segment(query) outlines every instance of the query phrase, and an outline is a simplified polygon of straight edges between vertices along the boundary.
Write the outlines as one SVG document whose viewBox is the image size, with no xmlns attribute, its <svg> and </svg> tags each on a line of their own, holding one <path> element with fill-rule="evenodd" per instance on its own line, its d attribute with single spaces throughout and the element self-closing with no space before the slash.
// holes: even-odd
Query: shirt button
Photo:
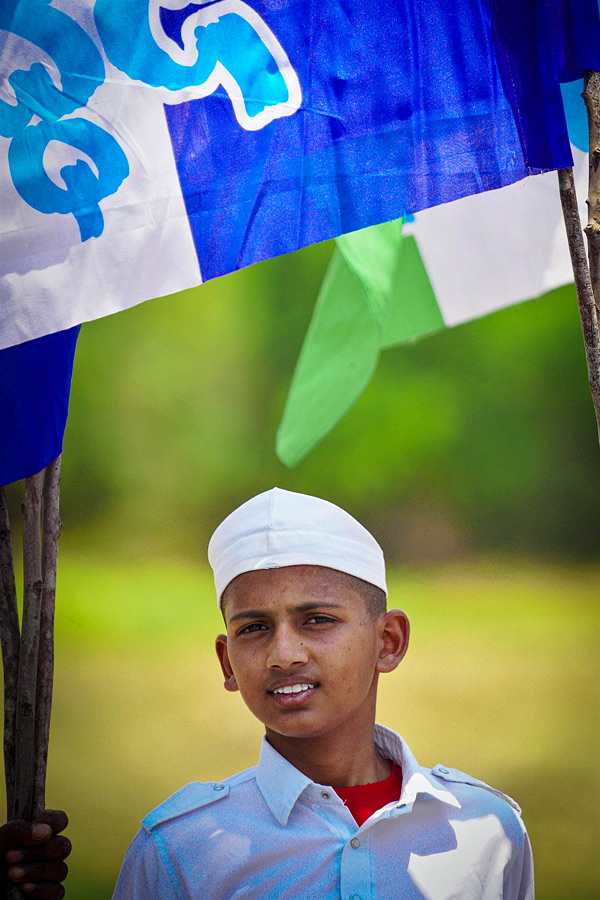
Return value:
<svg viewBox="0 0 600 900">
<path fill-rule="evenodd" d="M 440 773 L 445 774 L 449 774 L 449 770 L 447 768 L 443 767 L 440 766 L 438 770 Z"/>
<path fill-rule="evenodd" d="M 360 841 L 359 839 L 355 837 L 350 842 L 351 846 L 353 849 L 357 849 L 360 845 Z"/>
<path fill-rule="evenodd" d="M 321 793 L 321 797 L 326 800 L 330 799 L 330 793 L 326 791 L 322 791 Z"/>
<path fill-rule="evenodd" d="M 350 897 L 350 900 L 361 900 L 360 896 L 356 894 L 355 894 Z"/>
<path fill-rule="evenodd" d="M 215 784 L 213 788 L 214 791 L 219 791 L 224 790 L 224 785 L 222 784 Z"/>
</svg>

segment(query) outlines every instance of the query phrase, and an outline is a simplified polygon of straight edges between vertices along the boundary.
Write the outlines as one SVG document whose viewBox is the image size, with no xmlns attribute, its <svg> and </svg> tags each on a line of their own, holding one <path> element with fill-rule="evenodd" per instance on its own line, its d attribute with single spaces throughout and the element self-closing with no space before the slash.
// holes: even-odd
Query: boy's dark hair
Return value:
<svg viewBox="0 0 600 900">
<path fill-rule="evenodd" d="M 364 599 L 369 617 L 374 621 L 386 613 L 387 605 L 385 592 L 380 588 L 356 576 L 351 575 L 347 573 L 337 572 L 349 588 L 360 594 Z M 224 609 L 227 597 L 228 586 L 223 593 L 221 601 L 221 610 L 224 620 L 226 622 Z"/>
<path fill-rule="evenodd" d="M 364 598 L 369 616 L 373 621 L 386 613 L 387 608 L 387 604 L 385 592 L 380 588 L 355 576 L 345 573 L 339 573 L 346 582 L 349 588 L 353 589 Z"/>
</svg>

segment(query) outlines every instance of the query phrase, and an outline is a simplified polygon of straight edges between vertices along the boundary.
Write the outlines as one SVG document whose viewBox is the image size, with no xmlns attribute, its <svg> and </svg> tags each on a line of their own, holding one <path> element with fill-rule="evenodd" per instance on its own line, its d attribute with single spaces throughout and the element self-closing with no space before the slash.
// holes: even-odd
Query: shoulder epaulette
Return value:
<svg viewBox="0 0 600 900">
<path fill-rule="evenodd" d="M 446 767 L 438 764 L 431 770 L 432 774 L 448 782 L 463 783 L 482 788 L 494 794 L 504 800 L 520 815 L 521 809 L 517 802 L 508 795 L 478 779 L 475 778 L 459 770 Z"/>
<path fill-rule="evenodd" d="M 168 821 L 211 804 L 227 796 L 229 792 L 228 784 L 209 782 L 205 783 L 199 782 L 193 782 L 180 789 L 142 819 L 142 826 L 148 831 Z"/>
</svg>

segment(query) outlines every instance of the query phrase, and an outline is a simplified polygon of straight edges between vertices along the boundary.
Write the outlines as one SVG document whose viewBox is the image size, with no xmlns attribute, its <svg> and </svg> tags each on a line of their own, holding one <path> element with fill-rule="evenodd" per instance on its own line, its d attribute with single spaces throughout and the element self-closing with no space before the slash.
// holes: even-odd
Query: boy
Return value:
<svg viewBox="0 0 600 900">
<path fill-rule="evenodd" d="M 239 691 L 248 708 L 266 727 L 258 766 L 216 783 L 192 783 L 179 791 L 145 818 L 126 855 L 112 900 L 290 900 L 298 898 L 321 900 L 532 900 L 533 890 L 531 851 L 518 806 L 508 797 L 458 771 L 439 766 L 429 769 L 418 765 L 403 739 L 374 722 L 378 676 L 395 670 L 407 650 L 410 626 L 403 611 L 387 611 L 384 555 L 374 538 L 350 515 L 327 501 L 274 488 L 249 500 L 224 520 L 210 539 L 209 554 L 227 633 L 217 636 L 216 647 L 227 691 Z"/>
<path fill-rule="evenodd" d="M 421 898 L 479 900 L 524 900 L 533 896 L 531 855 L 526 833 L 514 801 L 459 772 L 438 766 L 431 770 L 419 767 L 401 738 L 374 723 L 378 676 L 394 670 L 408 649 L 409 627 L 405 613 L 385 610 L 386 583 L 383 553 L 374 538 L 349 514 L 323 500 L 274 488 L 244 503 L 218 527 L 209 544 L 209 556 L 228 633 L 217 637 L 216 648 L 228 691 L 239 691 L 248 708 L 266 727 L 259 765 L 217 784 L 189 784 L 146 817 L 125 858 L 113 900 L 213 898 L 386 900 Z"/>
</svg>

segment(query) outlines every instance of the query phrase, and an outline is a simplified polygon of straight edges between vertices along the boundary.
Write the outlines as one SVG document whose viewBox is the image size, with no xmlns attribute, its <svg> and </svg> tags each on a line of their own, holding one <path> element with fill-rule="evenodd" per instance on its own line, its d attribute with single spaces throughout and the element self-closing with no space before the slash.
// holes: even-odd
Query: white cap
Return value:
<svg viewBox="0 0 600 900">
<path fill-rule="evenodd" d="M 217 527 L 209 542 L 208 557 L 213 570 L 219 606 L 224 589 L 239 574 L 250 571 L 298 565 L 319 565 L 353 575 L 380 588 L 387 594 L 383 551 L 372 535 L 352 516 L 331 502 L 309 495 L 274 488 L 250 499 L 235 510 Z"/>
</svg>

